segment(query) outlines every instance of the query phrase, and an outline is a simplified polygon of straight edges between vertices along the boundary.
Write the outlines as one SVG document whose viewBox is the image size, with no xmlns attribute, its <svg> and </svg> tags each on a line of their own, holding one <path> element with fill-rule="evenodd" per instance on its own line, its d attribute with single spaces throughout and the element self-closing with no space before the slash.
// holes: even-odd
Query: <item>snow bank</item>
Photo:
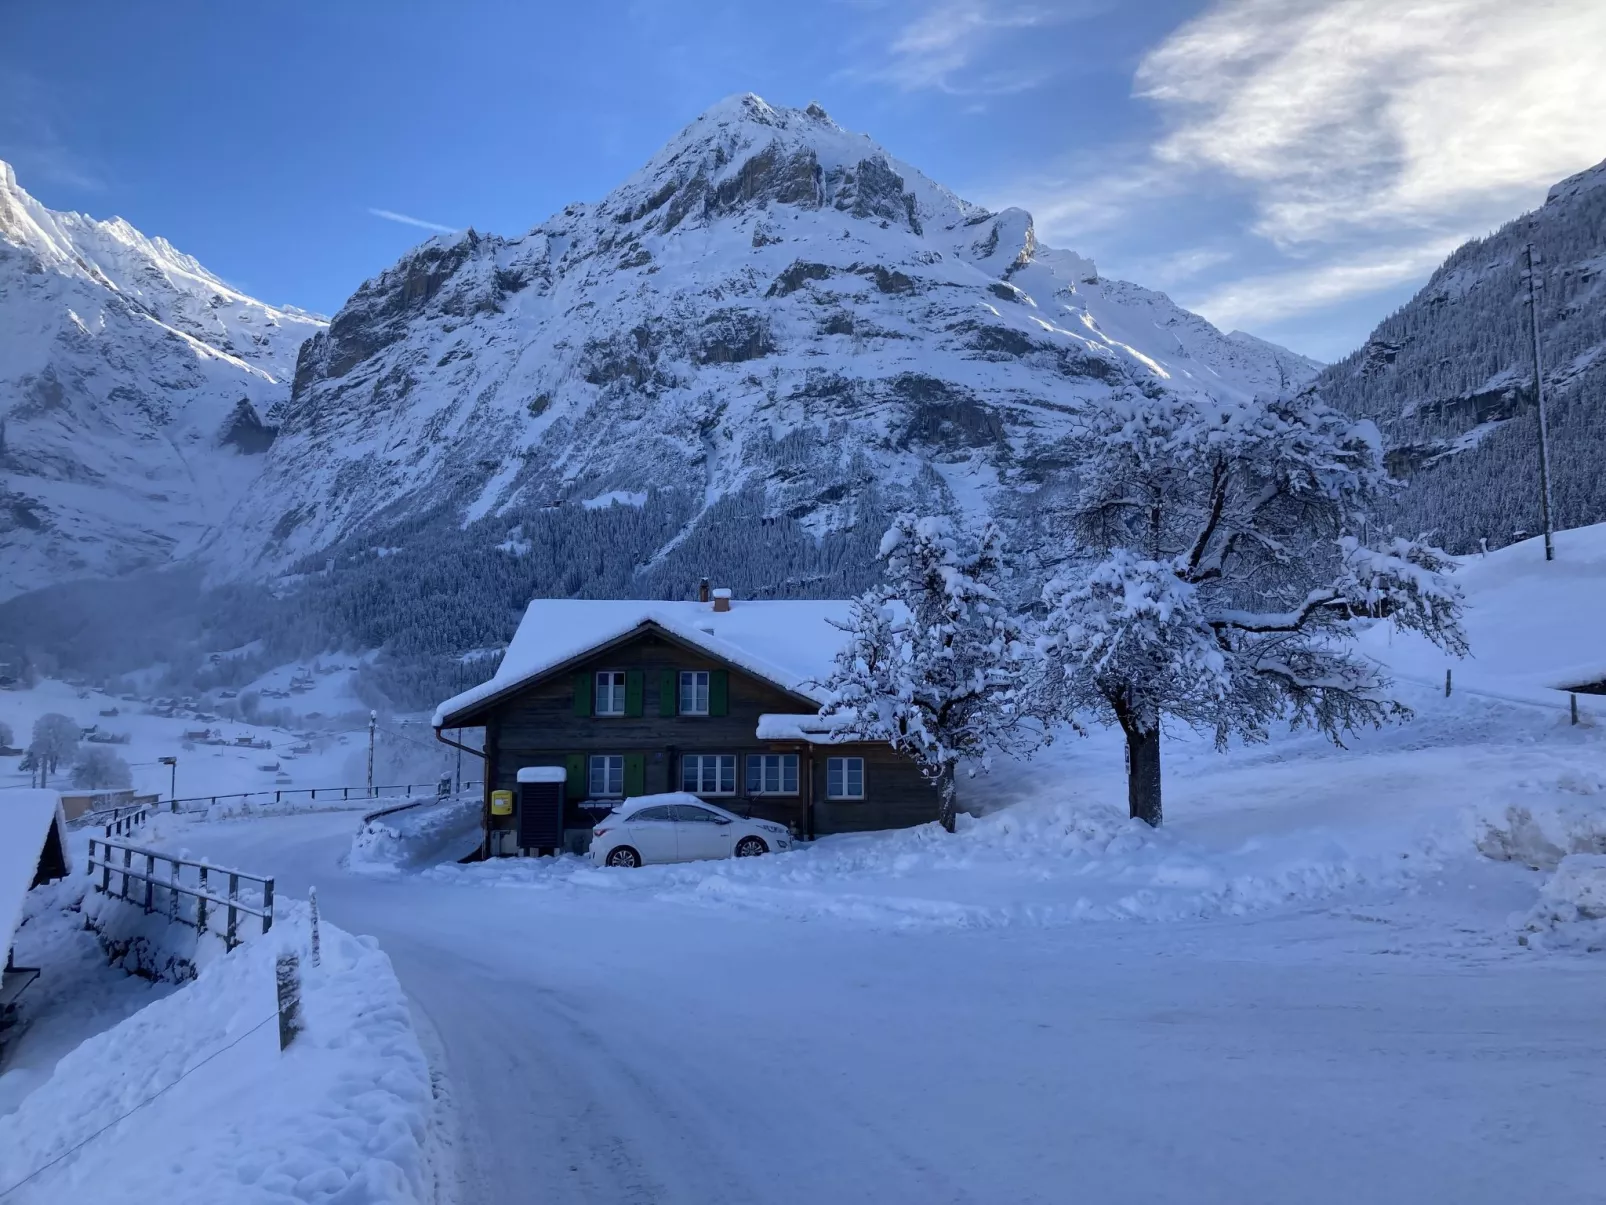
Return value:
<svg viewBox="0 0 1606 1205">
<path fill-rule="evenodd" d="M 978 819 L 962 815 L 956 835 L 933 824 L 905 830 L 824 838 L 796 851 L 767 857 L 653 866 L 627 871 L 595 867 L 582 858 L 508 859 L 432 868 L 431 877 L 468 885 L 491 884 L 549 890 L 640 894 L 644 899 L 772 913 L 795 919 L 834 918 L 881 928 L 982 928 L 1061 925 L 1087 921 L 1170 921 L 1258 912 L 1323 899 L 1341 891 L 1397 887 L 1439 866 L 1438 851 L 1428 842 L 1369 849 L 1324 830 L 1302 831 L 1219 850 L 1131 820 L 1116 806 L 1064 801 L 1022 803 Z"/>
<path fill-rule="evenodd" d="M 233 1205 L 318 1200 L 399 1205 L 427 1200 L 426 1138 L 431 1107 L 430 1073 L 411 1025 L 406 999 L 377 943 L 323 925 L 321 968 L 308 966 L 308 918 L 304 907 L 284 906 L 274 932 L 205 967 L 193 984 L 156 1001 L 67 1054 L 17 1113 L 0 1119 L 0 1193 L 23 1181 L 6 1203 L 229 1202 Z M 303 953 L 305 1030 L 283 1054 L 278 1050 L 274 957 L 289 945 Z"/>
<path fill-rule="evenodd" d="M 1495 860 L 1516 862 L 1538 870 L 1554 869 L 1566 856 L 1578 854 L 1606 854 L 1606 782 L 1598 788 L 1601 798 L 1593 808 L 1582 802 L 1575 806 L 1540 803 L 1508 806 L 1500 814 L 1478 816 L 1475 844 L 1481 853 Z M 1588 785 L 1583 778 L 1570 779 L 1581 786 Z"/>
<path fill-rule="evenodd" d="M 483 798 L 478 791 L 421 803 L 371 818 L 354 836 L 347 866 L 356 873 L 383 874 L 445 862 L 454 862 L 478 849 L 483 841 Z"/>
<path fill-rule="evenodd" d="M 1541 891 L 1539 902 L 1524 920 L 1518 940 L 1526 945 L 1581 948 L 1591 952 L 1606 950 L 1606 853 L 1570 854 L 1560 860 L 1554 873 Z"/>
</svg>

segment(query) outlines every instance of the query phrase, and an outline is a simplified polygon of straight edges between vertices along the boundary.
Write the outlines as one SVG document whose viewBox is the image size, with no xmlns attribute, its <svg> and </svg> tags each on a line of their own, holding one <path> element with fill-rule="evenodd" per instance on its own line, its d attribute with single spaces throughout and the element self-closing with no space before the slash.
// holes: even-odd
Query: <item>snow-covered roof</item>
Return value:
<svg viewBox="0 0 1606 1205">
<path fill-rule="evenodd" d="M 814 714 L 765 713 L 759 716 L 755 737 L 761 740 L 801 741 L 813 744 L 834 744 L 862 740 L 846 730 L 851 725 L 851 717 L 843 715 L 824 717 Z"/>
<path fill-rule="evenodd" d="M 651 623 L 673 636 L 806 699 L 824 701 L 819 684 L 829 676 L 835 655 L 847 638 L 837 625 L 848 621 L 851 603 L 837 600 L 731 601 L 729 611 L 716 611 L 712 603 L 673 601 L 538 599 L 531 602 L 493 678 L 438 705 L 433 718 L 435 727 L 446 727 L 448 719 Z"/>
<path fill-rule="evenodd" d="M 58 792 L 52 790 L 19 788 L 0 790 L 0 935 L 4 940 L 0 958 L 8 951 L 21 918 L 25 898 L 33 884 L 47 839 L 53 825 L 57 826 L 63 858 L 69 857 L 66 839 L 66 825 Z"/>
</svg>

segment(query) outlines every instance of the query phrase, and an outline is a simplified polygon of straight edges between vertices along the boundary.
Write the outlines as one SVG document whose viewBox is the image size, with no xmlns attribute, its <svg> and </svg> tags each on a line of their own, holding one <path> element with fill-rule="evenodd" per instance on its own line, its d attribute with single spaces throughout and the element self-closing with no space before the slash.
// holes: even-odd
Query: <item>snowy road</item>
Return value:
<svg viewBox="0 0 1606 1205">
<path fill-rule="evenodd" d="M 1485 881 L 1452 882 L 1385 912 L 1356 905 L 1251 919 L 897 932 L 833 919 L 793 920 L 628 891 L 562 892 L 350 875 L 338 867 L 356 818 L 331 814 L 189 826 L 181 843 L 216 860 L 273 872 L 292 895 L 315 883 L 327 916 L 348 930 L 377 935 L 429 1028 L 458 1106 L 461 1202 L 883 1203 L 1150 1202 L 1598 1201 L 1606 1098 L 1599 963 L 1538 958 L 1457 936 L 1449 918 L 1474 889 L 1491 915 L 1510 906 L 1508 867 L 1489 866 Z"/>
</svg>

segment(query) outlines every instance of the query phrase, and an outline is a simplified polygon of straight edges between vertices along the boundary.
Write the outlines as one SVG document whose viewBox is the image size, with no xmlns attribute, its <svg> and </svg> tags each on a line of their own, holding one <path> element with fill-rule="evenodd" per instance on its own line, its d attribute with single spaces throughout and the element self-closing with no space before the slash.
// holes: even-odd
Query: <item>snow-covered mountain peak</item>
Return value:
<svg viewBox="0 0 1606 1205">
<path fill-rule="evenodd" d="M 1077 407 L 1114 390 L 1183 390 L 1238 397 L 1294 387 L 1311 374 L 1309 362 L 1268 344 L 1233 340 L 1159 293 L 1101 277 L 1090 258 L 1043 246 L 1025 209 L 990 210 L 967 202 L 865 136 L 841 129 L 820 106 L 781 109 L 749 94 L 724 99 L 679 131 L 638 171 L 596 203 L 575 203 L 516 238 L 468 232 L 429 239 L 362 286 L 302 354 L 263 485 L 209 549 L 221 572 L 274 572 L 428 511 L 436 524 L 506 520 L 494 544 L 522 547 L 512 530 L 522 508 L 619 497 L 658 499 L 652 522 L 674 524 L 652 557 L 693 556 L 732 507 L 831 558 L 831 542 L 877 506 L 910 504 L 974 515 L 1039 489 Z"/>
<path fill-rule="evenodd" d="M 817 103 L 803 109 L 777 108 L 750 93 L 730 97 L 711 107 L 676 134 L 645 166 L 599 204 L 597 212 L 638 230 L 668 233 L 686 221 L 698 226 L 723 215 L 774 205 L 814 209 L 828 208 L 897 225 L 918 234 L 930 223 L 950 228 L 985 212 L 964 202 L 865 136 L 844 131 Z"/>
<path fill-rule="evenodd" d="M 1596 165 L 1563 180 L 1551 188 L 1547 194 L 1545 205 L 1551 205 L 1573 198 L 1598 188 L 1606 187 L 1606 160 Z"/>
<path fill-rule="evenodd" d="M 0 164 L 0 589 L 0 597 L 61 579 L 164 563 L 188 550 L 255 478 L 274 432 L 268 412 L 286 399 L 300 343 L 326 323 L 299 309 L 266 305 L 232 287 L 165 239 L 148 237 L 127 221 L 51 210 L 24 191 L 9 164 Z"/>
<path fill-rule="evenodd" d="M 264 372 L 275 381 L 288 382 L 300 343 L 327 323 L 323 317 L 292 307 L 266 305 L 233 287 L 164 238 L 148 236 L 122 217 L 99 220 L 81 213 L 49 210 L 18 185 L 14 169 L 7 163 L 0 172 L 0 240 L 33 260 L 40 269 L 85 281 L 121 298 L 134 311 Z"/>
</svg>

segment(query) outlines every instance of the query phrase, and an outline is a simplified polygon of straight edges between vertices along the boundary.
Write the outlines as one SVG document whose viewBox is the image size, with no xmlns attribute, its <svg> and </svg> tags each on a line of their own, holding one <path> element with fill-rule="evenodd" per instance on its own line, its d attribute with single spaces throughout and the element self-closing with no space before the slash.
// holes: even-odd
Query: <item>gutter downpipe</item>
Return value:
<svg viewBox="0 0 1606 1205">
<path fill-rule="evenodd" d="M 489 817 L 489 793 L 492 786 L 482 764 L 482 824 L 485 834 L 481 849 L 482 859 L 489 859 L 490 832 Z M 442 727 L 436 726 L 433 729 L 435 737 L 440 743 L 481 758 L 483 763 L 485 759 L 484 751 L 476 749 L 444 736 Z"/>
</svg>

